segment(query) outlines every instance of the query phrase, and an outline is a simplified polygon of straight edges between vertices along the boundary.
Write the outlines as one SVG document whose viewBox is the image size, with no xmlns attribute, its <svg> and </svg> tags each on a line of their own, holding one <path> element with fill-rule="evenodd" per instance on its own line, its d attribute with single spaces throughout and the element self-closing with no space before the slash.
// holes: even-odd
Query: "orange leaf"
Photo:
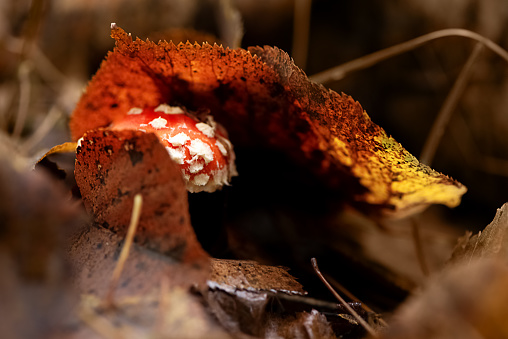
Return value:
<svg viewBox="0 0 508 339">
<path fill-rule="evenodd" d="M 422 164 L 368 117 L 360 104 L 345 94 L 341 95 L 309 81 L 306 76 L 283 51 L 271 47 L 230 50 L 218 45 L 181 43 L 175 46 L 172 42 L 135 41 L 120 28 L 113 26 L 112 37 L 116 39 L 116 48 L 107 58 L 90 83 L 73 114 L 70 125 L 73 138 L 77 139 L 86 131 L 108 126 L 112 121 L 124 115 L 133 107 L 154 107 L 162 103 L 184 106 L 193 111 L 208 110 L 217 121 L 226 127 L 235 146 L 245 144 L 270 147 L 284 152 L 300 164 L 309 167 L 331 187 L 347 192 L 353 201 L 361 205 L 373 206 L 387 214 L 401 216 L 435 203 L 444 204 L 451 207 L 458 205 L 467 188 L 456 181 Z"/>
</svg>

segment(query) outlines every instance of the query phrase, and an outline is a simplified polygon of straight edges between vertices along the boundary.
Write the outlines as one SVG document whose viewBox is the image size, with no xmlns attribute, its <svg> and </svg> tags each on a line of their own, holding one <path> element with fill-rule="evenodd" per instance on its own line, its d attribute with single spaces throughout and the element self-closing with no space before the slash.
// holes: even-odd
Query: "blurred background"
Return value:
<svg viewBox="0 0 508 339">
<path fill-rule="evenodd" d="M 310 75 L 433 31 L 446 28 L 463 28 L 475 31 L 505 48 L 508 44 L 508 7 L 505 0 L 455 0 L 446 2 L 433 0 L 386 1 L 292 0 L 110 0 L 0 0 L 0 119 L 1 141 L 12 144 L 14 149 L 25 157 L 36 158 L 52 146 L 70 140 L 67 128 L 68 119 L 87 82 L 96 71 L 105 55 L 115 46 L 110 36 L 110 23 L 115 22 L 128 32 L 141 38 L 161 36 L 171 29 L 193 29 L 217 36 L 219 41 L 232 47 L 260 45 L 277 46 L 294 56 L 296 63 Z M 432 167 L 453 177 L 467 186 L 469 190 L 460 206 L 453 210 L 437 206 L 427 210 L 421 217 L 422 237 L 436 266 L 442 263 L 457 237 L 466 230 L 479 231 L 491 221 L 497 209 L 508 200 L 508 64 L 489 50 L 483 49 L 474 65 L 472 73 L 438 148 Z M 418 158 L 431 127 L 461 69 L 475 46 L 474 41 L 458 37 L 448 37 L 432 42 L 326 85 L 338 92 L 345 92 L 360 102 L 371 118 Z M 424 279 L 416 262 L 412 241 L 407 240 L 403 252 L 392 252 L 381 258 L 387 247 L 411 238 L 407 221 L 400 221 L 400 233 L 396 222 L 389 222 L 397 231 L 379 234 L 379 229 L 371 226 L 375 236 L 364 235 L 361 240 L 375 258 L 416 283 Z M 257 222 L 270 226 L 274 223 L 271 212 L 268 222 L 265 214 L 255 214 L 258 219 L 248 217 L 247 224 Z M 321 213 L 318 207 L 312 205 L 308 220 Z M 273 251 L 288 251 L 274 239 Z M 286 214 L 277 212 L 280 224 L 288 223 Z M 407 251 L 407 262 L 399 257 Z"/>
</svg>

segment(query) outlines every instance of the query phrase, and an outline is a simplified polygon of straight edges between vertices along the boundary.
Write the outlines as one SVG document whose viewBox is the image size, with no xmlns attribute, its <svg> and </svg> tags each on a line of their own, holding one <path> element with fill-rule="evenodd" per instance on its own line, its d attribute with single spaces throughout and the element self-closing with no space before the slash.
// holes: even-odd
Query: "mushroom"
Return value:
<svg viewBox="0 0 508 339">
<path fill-rule="evenodd" d="M 172 160 L 180 166 L 182 175 L 189 192 L 212 192 L 220 188 L 224 185 L 228 185 L 232 177 L 237 175 L 235 164 L 235 156 L 231 142 L 228 140 L 227 133 L 224 128 L 214 121 L 212 116 L 208 116 L 202 121 L 198 120 L 195 116 L 180 107 L 163 104 L 156 107 L 132 108 L 125 115 L 114 121 L 109 127 L 114 130 L 133 129 L 156 134 L 168 152 Z"/>
</svg>

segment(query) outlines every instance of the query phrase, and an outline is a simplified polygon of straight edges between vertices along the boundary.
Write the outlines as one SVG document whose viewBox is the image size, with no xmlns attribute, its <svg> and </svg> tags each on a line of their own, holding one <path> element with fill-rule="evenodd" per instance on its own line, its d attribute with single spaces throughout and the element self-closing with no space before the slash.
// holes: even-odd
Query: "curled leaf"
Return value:
<svg viewBox="0 0 508 339">
<path fill-rule="evenodd" d="M 154 134 L 128 130 L 120 131 L 97 130 L 86 134 L 77 149 L 75 172 L 76 182 L 80 188 L 84 203 L 87 209 L 92 212 L 97 223 L 120 234 L 125 234 L 131 216 L 126 211 L 131 211 L 134 194 L 141 193 L 143 197 L 143 207 L 139 224 L 135 239 L 138 243 L 184 261 L 202 260 L 208 257 L 199 244 L 190 223 L 190 217 L 188 212 L 187 193 L 179 168 L 170 158 L 167 152 Z"/>
<path fill-rule="evenodd" d="M 362 205 L 373 206 L 386 214 L 401 216 L 435 203 L 444 204 L 450 207 L 458 205 L 467 188 L 456 181 L 422 164 L 381 128 L 372 122 L 360 104 L 345 94 L 339 94 L 309 81 L 304 72 L 297 67 L 285 52 L 273 47 L 252 47 L 248 51 L 241 49 L 226 49 L 221 46 L 205 44 L 178 44 L 135 40 L 121 29 L 113 25 L 112 37 L 116 39 L 116 48 L 107 58 L 90 83 L 73 114 L 70 125 L 73 138 L 77 139 L 87 131 L 106 126 L 135 107 L 154 107 L 162 103 L 184 106 L 193 111 L 209 111 L 228 131 L 233 144 L 269 147 L 284 152 L 296 162 L 311 169 L 330 186 L 346 192 L 351 199 Z"/>
</svg>

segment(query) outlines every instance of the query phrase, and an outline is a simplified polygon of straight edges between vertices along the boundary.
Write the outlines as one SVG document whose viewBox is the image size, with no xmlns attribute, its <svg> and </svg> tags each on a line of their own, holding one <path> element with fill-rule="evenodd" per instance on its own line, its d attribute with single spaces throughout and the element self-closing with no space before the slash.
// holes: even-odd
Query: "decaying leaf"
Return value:
<svg viewBox="0 0 508 339">
<path fill-rule="evenodd" d="M 80 188 L 85 206 L 93 215 L 97 223 L 122 235 L 126 233 L 126 228 L 129 223 L 132 206 L 134 194 L 141 193 L 143 197 L 143 207 L 140 221 L 135 240 L 139 243 L 183 261 L 188 262 L 207 260 L 208 256 L 201 247 L 191 226 L 187 202 L 187 192 L 178 167 L 170 158 L 167 152 L 155 135 L 136 131 L 115 131 L 97 130 L 85 134 L 77 151 L 75 169 L 76 182 Z"/>
<path fill-rule="evenodd" d="M 264 265 L 259 264 L 254 261 L 213 259 L 211 265 L 212 273 L 209 279 L 209 287 L 218 288 L 228 290 L 268 291 L 302 295 L 306 294 L 301 284 L 293 277 L 288 272 L 287 268 Z"/>
<path fill-rule="evenodd" d="M 453 207 L 459 204 L 461 196 L 467 189 L 459 183 L 423 165 L 382 129 L 371 121 L 358 102 L 344 94 L 340 95 L 308 80 L 306 76 L 283 51 L 271 47 L 230 50 L 217 45 L 179 44 L 135 40 L 113 24 L 112 35 L 116 40 L 116 48 L 106 59 L 81 98 L 73 114 L 70 125 L 73 138 L 77 141 L 85 132 L 101 127 L 107 127 L 112 121 L 126 114 L 132 107 L 155 107 L 162 103 L 181 105 L 193 111 L 208 111 L 227 129 L 234 144 L 265 146 L 284 152 L 319 175 L 331 187 L 340 188 L 361 205 L 375 206 L 384 213 L 400 216 L 433 203 L 439 203 Z"/>
<path fill-rule="evenodd" d="M 485 227 L 485 229 L 477 235 L 471 236 L 471 232 L 468 232 L 464 237 L 460 238 L 458 243 L 453 252 L 449 262 L 453 264 L 454 263 L 467 262 L 477 258 L 485 258 L 498 257 L 507 260 L 508 258 L 508 203 L 505 203 L 502 207 L 498 209 L 493 221 Z"/>
<path fill-rule="evenodd" d="M 204 284 L 210 272 L 208 267 L 198 266 L 193 263 L 184 263 L 169 256 L 153 251 L 135 243 L 130 247 L 129 256 L 124 267 L 114 295 L 119 298 L 146 294 L 159 287 L 162 281 L 166 279 L 170 287 L 176 287 L 189 288 L 195 284 Z M 76 288 L 80 293 L 91 294 L 102 298 L 109 290 L 109 284 L 118 261 L 119 254 L 124 243 L 124 237 L 114 233 L 107 229 L 92 226 L 75 233 L 69 241 L 67 256 L 73 264 L 73 280 Z"/>
<path fill-rule="evenodd" d="M 168 338 L 199 339 L 204 338 L 227 339 L 232 337 L 219 326 L 200 304 L 198 299 L 182 288 L 177 287 L 164 290 L 154 289 L 149 293 L 117 299 L 115 310 L 105 310 L 102 304 L 102 300 L 93 295 L 83 295 L 78 312 L 83 325 L 75 330 L 76 337 L 96 338 L 113 338 L 117 337 L 126 338 Z"/>
<path fill-rule="evenodd" d="M 363 328 L 350 316 L 345 308 L 337 304 L 319 300 L 308 297 L 300 284 L 289 274 L 285 268 L 259 264 L 253 261 L 230 260 L 212 259 L 212 273 L 207 283 L 208 287 L 200 291 L 210 311 L 224 327 L 234 334 L 243 334 L 266 338 L 334 338 L 354 333 L 358 335 L 363 333 Z M 350 303 L 352 307 L 363 317 L 368 318 L 367 314 L 358 303 Z"/>
<path fill-rule="evenodd" d="M 459 338 L 469 339 L 486 338 L 508 338 L 508 328 L 506 320 L 506 306 L 508 302 L 508 295 L 506 287 L 508 283 L 508 270 L 505 263 L 491 259 L 476 259 L 469 263 L 464 262 L 459 265 L 453 266 L 434 277 L 421 293 L 410 298 L 396 312 L 392 323 L 380 337 L 384 339 L 423 339 L 434 338 L 438 339 Z"/>
</svg>

